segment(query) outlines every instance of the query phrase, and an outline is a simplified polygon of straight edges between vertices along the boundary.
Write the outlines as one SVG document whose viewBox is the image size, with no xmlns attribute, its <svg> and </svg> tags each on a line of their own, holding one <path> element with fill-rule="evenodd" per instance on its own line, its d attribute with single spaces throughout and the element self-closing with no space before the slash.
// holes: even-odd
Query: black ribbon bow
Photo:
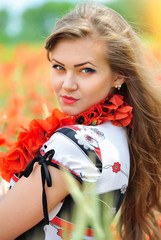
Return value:
<svg viewBox="0 0 161 240">
<path fill-rule="evenodd" d="M 45 155 L 43 156 L 40 154 L 36 157 L 28 164 L 26 168 L 22 173 L 23 176 L 28 177 L 31 173 L 33 169 L 34 164 L 37 162 L 41 165 L 41 171 L 42 185 L 43 189 L 42 196 L 43 209 L 44 217 L 45 224 L 49 224 L 49 220 L 48 211 L 46 195 L 45 188 L 45 181 L 47 182 L 47 186 L 50 187 L 52 186 L 52 182 L 50 173 L 47 167 L 47 165 L 51 165 L 51 161 L 55 153 L 56 152 L 52 149 L 45 153 Z"/>
</svg>

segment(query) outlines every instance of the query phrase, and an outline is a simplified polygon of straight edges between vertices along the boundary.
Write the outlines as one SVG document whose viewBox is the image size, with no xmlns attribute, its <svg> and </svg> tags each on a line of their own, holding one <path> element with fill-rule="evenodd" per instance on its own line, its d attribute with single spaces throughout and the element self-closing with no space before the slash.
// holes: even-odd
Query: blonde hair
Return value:
<svg viewBox="0 0 161 240">
<path fill-rule="evenodd" d="M 158 94 L 157 81 L 153 75 L 149 73 L 149 59 L 143 46 L 136 33 L 123 17 L 113 10 L 100 4 L 84 3 L 77 5 L 75 9 L 69 13 L 57 22 L 53 32 L 46 42 L 46 46 L 48 57 L 50 59 L 50 52 L 58 41 L 62 39 L 68 39 L 83 38 L 88 36 L 92 36 L 105 42 L 107 46 L 105 56 L 110 66 L 113 71 L 122 73 L 125 77 L 125 82 L 121 88 L 121 92 L 127 99 L 130 105 L 133 106 L 133 125 L 132 129 L 127 126 L 127 131 L 131 160 L 131 169 L 128 189 L 121 209 L 120 224 L 120 232 L 122 239 L 129 240 L 140 240 L 144 239 L 146 233 L 152 240 L 160 237 L 155 211 L 157 210 L 161 211 L 161 193 L 160 189 L 161 183 L 161 102 Z"/>
</svg>

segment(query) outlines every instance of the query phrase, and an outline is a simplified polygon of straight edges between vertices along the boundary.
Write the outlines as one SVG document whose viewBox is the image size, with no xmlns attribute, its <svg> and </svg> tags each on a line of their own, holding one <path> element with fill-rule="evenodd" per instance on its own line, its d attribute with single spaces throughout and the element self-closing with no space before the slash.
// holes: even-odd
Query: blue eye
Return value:
<svg viewBox="0 0 161 240">
<path fill-rule="evenodd" d="M 55 64 L 51 67 L 60 71 L 64 70 L 66 69 L 61 66 L 56 64 Z"/>
<path fill-rule="evenodd" d="M 86 73 L 92 73 L 96 72 L 96 70 L 91 68 L 85 68 L 81 70 L 81 72 Z"/>
</svg>

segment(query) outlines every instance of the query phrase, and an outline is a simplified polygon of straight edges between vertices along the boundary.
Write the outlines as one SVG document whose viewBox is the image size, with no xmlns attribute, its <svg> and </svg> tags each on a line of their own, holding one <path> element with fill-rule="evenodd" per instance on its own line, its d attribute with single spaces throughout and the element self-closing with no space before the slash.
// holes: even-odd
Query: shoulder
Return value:
<svg viewBox="0 0 161 240">
<path fill-rule="evenodd" d="M 53 161 L 55 164 L 62 165 L 79 176 L 83 174 L 87 176 L 87 172 L 93 173 L 94 178 L 95 180 L 99 178 L 102 172 L 103 163 L 106 163 L 109 159 L 118 159 L 118 155 L 120 159 L 128 158 L 128 147 L 125 130 L 123 128 L 114 126 L 109 122 L 96 126 L 72 125 L 60 128 L 52 135 L 48 142 L 44 144 L 41 150 L 42 155 L 53 148 L 55 152 Z"/>
<path fill-rule="evenodd" d="M 78 180 L 85 181 L 85 180 L 90 181 L 97 181 L 100 176 L 102 172 L 102 161 L 101 157 L 100 144 L 105 138 L 103 133 L 97 129 L 89 126 L 77 125 L 70 125 L 72 126 L 67 126 L 59 129 L 53 134 L 49 141 L 44 144 L 41 150 L 42 155 L 49 150 L 54 149 L 55 153 L 52 162 L 58 165 L 58 166 L 62 166 L 69 170 L 73 174 L 78 177 Z"/>
<path fill-rule="evenodd" d="M 108 146 L 114 145 L 118 150 L 122 150 L 128 149 L 128 144 L 126 132 L 125 128 L 112 125 L 111 122 L 106 122 L 106 123 L 96 126 L 73 125 L 63 127 L 58 129 L 44 145 L 43 144 L 42 150 L 50 150 L 51 147 L 54 147 L 60 150 L 64 150 L 63 149 L 67 152 L 72 149 L 74 151 L 75 148 L 83 150 L 83 151 L 88 150 L 94 150 L 94 149 L 104 145 L 110 145 Z"/>
<path fill-rule="evenodd" d="M 106 138 L 110 139 L 114 141 L 117 141 L 124 140 L 126 143 L 127 139 L 126 132 L 125 128 L 121 127 L 114 126 L 111 122 L 107 122 L 105 123 L 100 125 L 94 126 L 75 125 L 66 126 L 58 129 L 51 137 L 49 141 L 47 142 L 48 144 L 56 138 L 61 138 L 61 136 L 69 139 L 73 139 L 73 136 L 76 136 L 76 138 L 80 138 L 85 137 L 88 135 L 91 135 L 98 140 L 102 140 Z"/>
<path fill-rule="evenodd" d="M 107 122 L 101 125 L 97 126 L 99 131 L 103 132 L 106 140 L 106 144 L 108 145 L 112 144 L 120 151 L 126 150 L 129 151 L 128 142 L 127 134 L 126 130 L 127 129 L 123 127 L 119 127 L 114 125 L 110 122 Z"/>
</svg>

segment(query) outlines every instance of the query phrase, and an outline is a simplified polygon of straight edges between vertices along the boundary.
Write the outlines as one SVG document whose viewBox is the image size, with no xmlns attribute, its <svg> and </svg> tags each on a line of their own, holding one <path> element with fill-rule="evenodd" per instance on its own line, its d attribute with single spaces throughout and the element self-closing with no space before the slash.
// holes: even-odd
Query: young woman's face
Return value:
<svg viewBox="0 0 161 240">
<path fill-rule="evenodd" d="M 95 104 L 105 98 L 115 85 L 116 75 L 111 70 L 103 55 L 104 51 L 104 46 L 103 42 L 97 41 L 90 38 L 82 38 L 84 39 L 68 40 L 62 40 L 58 42 L 54 48 L 51 53 L 52 69 L 52 79 L 53 85 L 58 102 L 63 112 L 69 115 L 75 115 L 87 110 Z"/>
</svg>

